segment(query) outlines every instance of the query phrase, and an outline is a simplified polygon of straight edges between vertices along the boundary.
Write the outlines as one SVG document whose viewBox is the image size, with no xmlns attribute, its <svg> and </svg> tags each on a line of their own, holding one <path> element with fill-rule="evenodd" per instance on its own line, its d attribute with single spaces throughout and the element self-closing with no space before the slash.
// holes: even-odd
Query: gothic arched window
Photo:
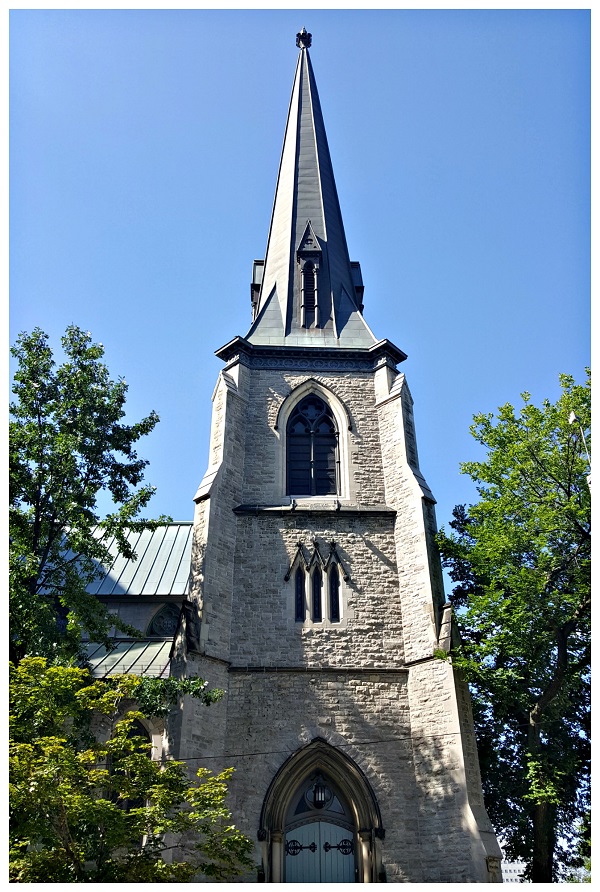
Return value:
<svg viewBox="0 0 600 892">
<path fill-rule="evenodd" d="M 299 567 L 296 571 L 295 578 L 295 621 L 305 622 L 305 573 L 303 569 Z"/>
<path fill-rule="evenodd" d="M 312 599 L 312 618 L 313 622 L 322 622 L 322 575 L 320 570 L 317 566 L 312 575 Z"/>
<path fill-rule="evenodd" d="M 329 577 L 329 618 L 331 622 L 340 622 L 339 582 L 339 572 L 336 564 L 332 563 L 329 569 L 328 575 Z"/>
<path fill-rule="evenodd" d="M 289 495 L 325 495 L 337 493 L 338 434 L 332 412 L 324 400 L 314 395 L 309 395 L 296 406 L 289 419 L 287 426 L 287 490 Z"/>
</svg>

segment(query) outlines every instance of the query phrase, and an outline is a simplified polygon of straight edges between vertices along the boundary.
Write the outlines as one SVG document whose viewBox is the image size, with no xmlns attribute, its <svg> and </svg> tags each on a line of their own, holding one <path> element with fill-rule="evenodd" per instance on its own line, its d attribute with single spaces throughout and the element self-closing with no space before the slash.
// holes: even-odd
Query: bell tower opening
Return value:
<svg viewBox="0 0 600 892">
<path fill-rule="evenodd" d="M 292 496 L 328 495 L 338 493 L 338 434 L 332 412 L 326 402 L 312 393 L 302 400 L 293 411 L 288 422 L 287 429 L 288 452 L 287 457 L 287 491 Z"/>
</svg>

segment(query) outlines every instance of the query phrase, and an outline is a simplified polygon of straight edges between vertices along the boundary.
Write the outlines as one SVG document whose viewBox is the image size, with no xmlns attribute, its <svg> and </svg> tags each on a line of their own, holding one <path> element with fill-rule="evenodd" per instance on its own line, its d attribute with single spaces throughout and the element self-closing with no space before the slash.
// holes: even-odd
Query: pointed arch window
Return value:
<svg viewBox="0 0 600 892">
<path fill-rule="evenodd" d="M 299 622 L 304 622 L 305 618 L 305 573 L 302 568 L 298 567 L 295 576 L 295 620 Z"/>
<path fill-rule="evenodd" d="M 340 622 L 340 617 L 339 581 L 339 572 L 336 564 L 332 563 L 328 571 L 329 591 L 329 618 L 331 622 Z"/>
<path fill-rule="evenodd" d="M 323 618 L 322 613 L 322 575 L 320 570 L 317 566 L 313 572 L 311 580 L 311 604 L 312 622 L 321 622 Z"/>
<path fill-rule="evenodd" d="M 336 494 L 338 490 L 338 432 L 331 409 L 320 397 L 309 395 L 298 404 L 291 414 L 287 426 L 287 491 L 289 495 L 323 495 Z"/>
</svg>

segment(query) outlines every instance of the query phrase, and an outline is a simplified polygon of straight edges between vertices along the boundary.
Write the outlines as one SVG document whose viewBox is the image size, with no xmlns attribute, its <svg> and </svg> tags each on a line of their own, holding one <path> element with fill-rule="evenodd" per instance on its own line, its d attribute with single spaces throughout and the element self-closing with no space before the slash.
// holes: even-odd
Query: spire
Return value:
<svg viewBox="0 0 600 892">
<path fill-rule="evenodd" d="M 255 261 L 252 287 L 254 320 L 246 339 L 251 343 L 310 347 L 315 346 L 369 349 L 376 341 L 362 317 L 362 282 L 359 264 L 350 262 L 315 78 L 308 51 L 312 36 L 304 28 L 295 36 L 299 52 L 285 134 L 269 234 L 265 262 Z"/>
</svg>

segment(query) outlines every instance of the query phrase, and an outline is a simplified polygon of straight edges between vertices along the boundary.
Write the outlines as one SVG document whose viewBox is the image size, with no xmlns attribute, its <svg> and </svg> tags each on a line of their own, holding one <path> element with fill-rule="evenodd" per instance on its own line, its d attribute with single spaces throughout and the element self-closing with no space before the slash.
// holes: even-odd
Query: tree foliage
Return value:
<svg viewBox="0 0 600 892">
<path fill-rule="evenodd" d="M 471 684 L 487 808 L 510 857 L 526 860 L 532 881 L 552 882 L 577 851 L 577 822 L 585 815 L 589 799 L 590 723 L 590 570 L 591 532 L 589 464 L 590 381 L 578 386 L 570 375 L 560 377 L 562 392 L 556 404 L 532 405 L 529 394 L 523 394 L 524 405 L 517 414 L 511 405 L 501 406 L 497 415 L 477 414 L 470 432 L 487 451 L 484 460 L 464 463 L 460 469 L 475 481 L 480 501 L 473 505 L 456 507 L 450 533 L 440 532 L 439 542 L 444 564 L 456 584 L 452 598 L 458 614 L 462 640 L 452 658 Z"/>
<path fill-rule="evenodd" d="M 197 873 L 218 881 L 230 881 L 253 866 L 250 841 L 231 825 L 231 816 L 224 803 L 232 768 L 215 775 L 206 769 L 199 769 L 196 781 L 190 781 L 183 763 L 174 761 L 157 762 L 149 758 L 151 745 L 146 737 L 136 733 L 136 722 L 149 717 L 138 705 L 145 702 L 153 712 L 165 714 L 177 697 L 186 692 L 209 704 L 220 697 L 220 692 L 206 690 L 205 683 L 195 679 L 163 685 L 157 680 L 125 675 L 94 682 L 87 669 L 47 665 L 45 658 L 24 658 L 10 673 L 10 878 L 12 882 L 189 882 Z M 170 862 L 168 855 L 181 835 L 191 839 L 184 860 Z M 98 716 L 103 716 L 111 731 L 98 740 Z"/>
<path fill-rule="evenodd" d="M 134 425 L 124 424 L 127 383 L 121 379 L 113 381 L 103 360 L 104 346 L 93 343 L 90 334 L 70 325 L 61 341 L 66 361 L 57 367 L 47 337 L 40 329 L 21 334 L 11 352 L 18 362 L 12 390 L 16 398 L 10 407 L 10 589 L 11 656 L 16 661 L 26 654 L 52 656 L 77 652 L 83 631 L 96 641 L 105 641 L 111 624 L 104 605 L 86 593 L 86 586 L 99 574 L 99 566 L 108 559 L 107 543 L 113 537 L 121 554 L 133 557 L 127 531 L 138 531 L 168 520 L 150 521 L 140 518 L 155 489 L 142 483 L 147 462 L 137 456 L 134 446 L 140 438 L 152 431 L 159 419 L 154 411 Z M 96 498 L 103 489 L 111 496 L 116 509 L 101 520 Z"/>
</svg>

